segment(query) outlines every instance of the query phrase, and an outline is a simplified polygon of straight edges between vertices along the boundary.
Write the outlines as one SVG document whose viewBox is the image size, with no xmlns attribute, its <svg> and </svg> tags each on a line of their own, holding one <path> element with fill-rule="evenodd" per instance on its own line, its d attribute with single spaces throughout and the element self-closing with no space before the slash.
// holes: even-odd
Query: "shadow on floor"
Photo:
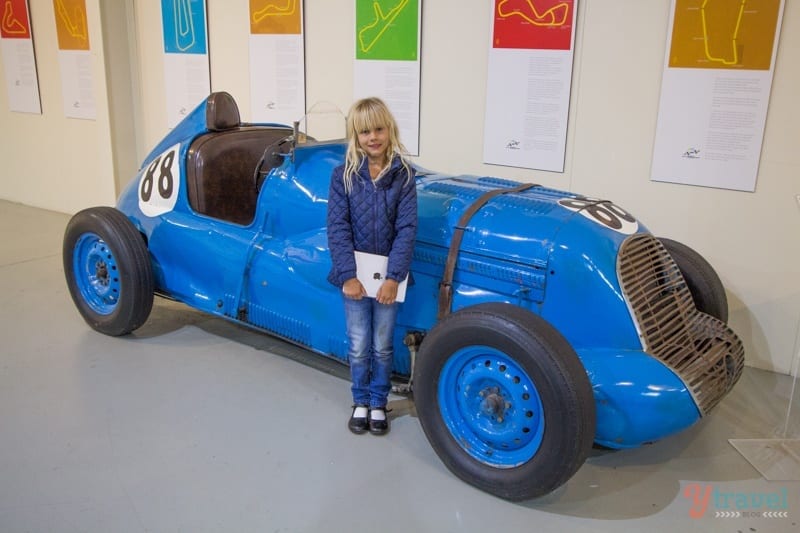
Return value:
<svg viewBox="0 0 800 533">
<path fill-rule="evenodd" d="M 785 388 L 783 376 L 747 367 L 743 377 L 732 393 L 708 416 L 683 433 L 638 449 L 624 450 L 594 449 L 584 465 L 567 484 L 545 497 L 518 504 L 522 507 L 570 516 L 616 520 L 650 516 L 663 510 L 678 500 L 684 499 L 681 486 L 694 482 L 715 486 L 760 480 L 760 474 L 729 444 L 728 439 L 764 436 L 781 426 L 783 410 L 774 400 L 776 392 Z M 189 325 L 197 327 L 213 335 L 287 358 L 347 381 L 349 377 L 348 367 L 338 360 L 321 356 L 273 336 L 192 309 L 182 304 L 157 298 L 152 313 L 145 325 L 128 337 L 129 339 L 152 338 L 171 333 Z M 405 397 L 393 396 L 389 404 L 392 419 L 417 416 L 412 394 Z"/>
</svg>

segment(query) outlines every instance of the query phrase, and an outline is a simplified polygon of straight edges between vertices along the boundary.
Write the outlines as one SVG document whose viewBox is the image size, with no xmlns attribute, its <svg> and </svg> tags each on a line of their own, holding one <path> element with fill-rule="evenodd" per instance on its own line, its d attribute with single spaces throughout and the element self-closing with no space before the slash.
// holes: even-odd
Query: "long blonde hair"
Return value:
<svg viewBox="0 0 800 533">
<path fill-rule="evenodd" d="M 411 171 L 408 163 L 404 157 L 407 151 L 400 141 L 397 123 L 387 106 L 382 100 L 376 97 L 369 97 L 356 101 L 350 108 L 346 121 L 346 133 L 348 142 L 343 179 L 346 193 L 349 194 L 352 189 L 353 178 L 358 172 L 366 155 L 359 145 L 358 138 L 358 132 L 383 127 L 388 129 L 389 146 L 387 152 L 387 165 L 391 165 L 395 155 L 400 156 L 402 164 L 407 173 L 407 179 L 411 178 Z"/>
</svg>

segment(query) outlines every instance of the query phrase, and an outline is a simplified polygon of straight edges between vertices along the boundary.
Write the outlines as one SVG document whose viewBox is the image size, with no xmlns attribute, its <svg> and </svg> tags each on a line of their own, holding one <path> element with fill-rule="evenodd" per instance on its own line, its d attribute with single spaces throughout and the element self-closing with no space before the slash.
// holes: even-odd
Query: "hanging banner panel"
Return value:
<svg viewBox="0 0 800 533">
<path fill-rule="evenodd" d="M 173 128 L 192 110 L 210 94 L 210 71 L 207 45 L 206 4 L 204 0 L 161 0 L 162 10 L 162 24 L 164 48 L 164 74 L 168 127 Z"/>
<path fill-rule="evenodd" d="M 484 137 L 484 163 L 560 172 L 564 171 L 564 167 L 575 35 L 574 28 L 577 0 L 495 0 L 492 15 L 492 41 L 489 53 L 486 110 Z"/>
<path fill-rule="evenodd" d="M 670 20 L 651 173 L 651 180 L 745 191 L 755 191 L 766 116 L 784 4 L 783 0 L 740 0 L 733 2 L 706 0 L 672 0 Z"/>
<path fill-rule="evenodd" d="M 276 122 L 290 125 L 295 121 L 300 121 L 305 113 L 305 72 L 303 6 L 302 0 L 250 0 L 249 6 L 250 28 L 250 80 L 253 122 Z"/>
<path fill-rule="evenodd" d="M 398 123 L 401 140 L 411 155 L 419 155 L 420 68 L 420 50 L 421 0 L 356 0 L 354 87 L 354 99 L 375 96 L 385 101 Z"/>
<path fill-rule="evenodd" d="M 5 78 L 10 110 L 16 112 L 41 114 L 41 105 L 36 64 L 32 36 L 29 12 L 27 0 L 5 0 L 0 21 L 0 48 L 3 60 Z"/>
<path fill-rule="evenodd" d="M 97 117 L 94 93 L 94 82 L 92 60 L 85 0 L 53 0 L 53 4 L 59 51 L 59 62 L 62 86 L 62 94 L 65 117 L 93 120 Z"/>
</svg>

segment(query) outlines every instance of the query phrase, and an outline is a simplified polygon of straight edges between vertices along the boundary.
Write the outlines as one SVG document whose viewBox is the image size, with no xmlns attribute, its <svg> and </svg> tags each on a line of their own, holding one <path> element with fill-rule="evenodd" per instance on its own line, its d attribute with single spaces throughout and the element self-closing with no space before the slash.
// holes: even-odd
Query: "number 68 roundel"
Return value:
<svg viewBox="0 0 800 533">
<path fill-rule="evenodd" d="M 140 210 L 147 216 L 154 217 L 171 211 L 175 206 L 179 192 L 180 180 L 180 167 L 179 162 L 180 144 L 176 144 L 152 160 L 140 177 L 138 189 L 138 202 Z"/>
<path fill-rule="evenodd" d="M 637 220 L 626 211 L 619 207 L 609 201 L 586 197 L 578 197 L 570 199 L 562 199 L 557 202 L 568 210 L 579 213 L 590 220 L 603 226 L 623 234 L 629 235 L 635 233 L 638 229 L 639 225 Z"/>
</svg>

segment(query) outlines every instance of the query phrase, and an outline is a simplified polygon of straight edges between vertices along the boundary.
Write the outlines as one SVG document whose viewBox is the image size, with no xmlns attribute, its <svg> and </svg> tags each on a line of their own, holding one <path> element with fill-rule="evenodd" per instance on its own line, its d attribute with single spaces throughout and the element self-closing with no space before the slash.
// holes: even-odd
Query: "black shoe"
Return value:
<svg viewBox="0 0 800 533">
<path fill-rule="evenodd" d="M 385 408 L 379 408 L 375 409 L 370 409 L 369 416 L 369 430 L 371 434 L 376 435 L 382 435 L 386 434 L 389 430 L 389 422 L 387 412 Z M 384 412 L 384 420 L 373 419 L 371 415 L 373 410 L 380 410 Z"/>
<path fill-rule="evenodd" d="M 360 417 L 354 417 L 356 408 L 361 407 L 368 407 L 364 406 L 355 405 L 353 408 L 353 412 L 348 422 L 348 427 L 350 431 L 356 434 L 362 434 L 368 429 L 369 425 L 368 416 Z"/>
</svg>

